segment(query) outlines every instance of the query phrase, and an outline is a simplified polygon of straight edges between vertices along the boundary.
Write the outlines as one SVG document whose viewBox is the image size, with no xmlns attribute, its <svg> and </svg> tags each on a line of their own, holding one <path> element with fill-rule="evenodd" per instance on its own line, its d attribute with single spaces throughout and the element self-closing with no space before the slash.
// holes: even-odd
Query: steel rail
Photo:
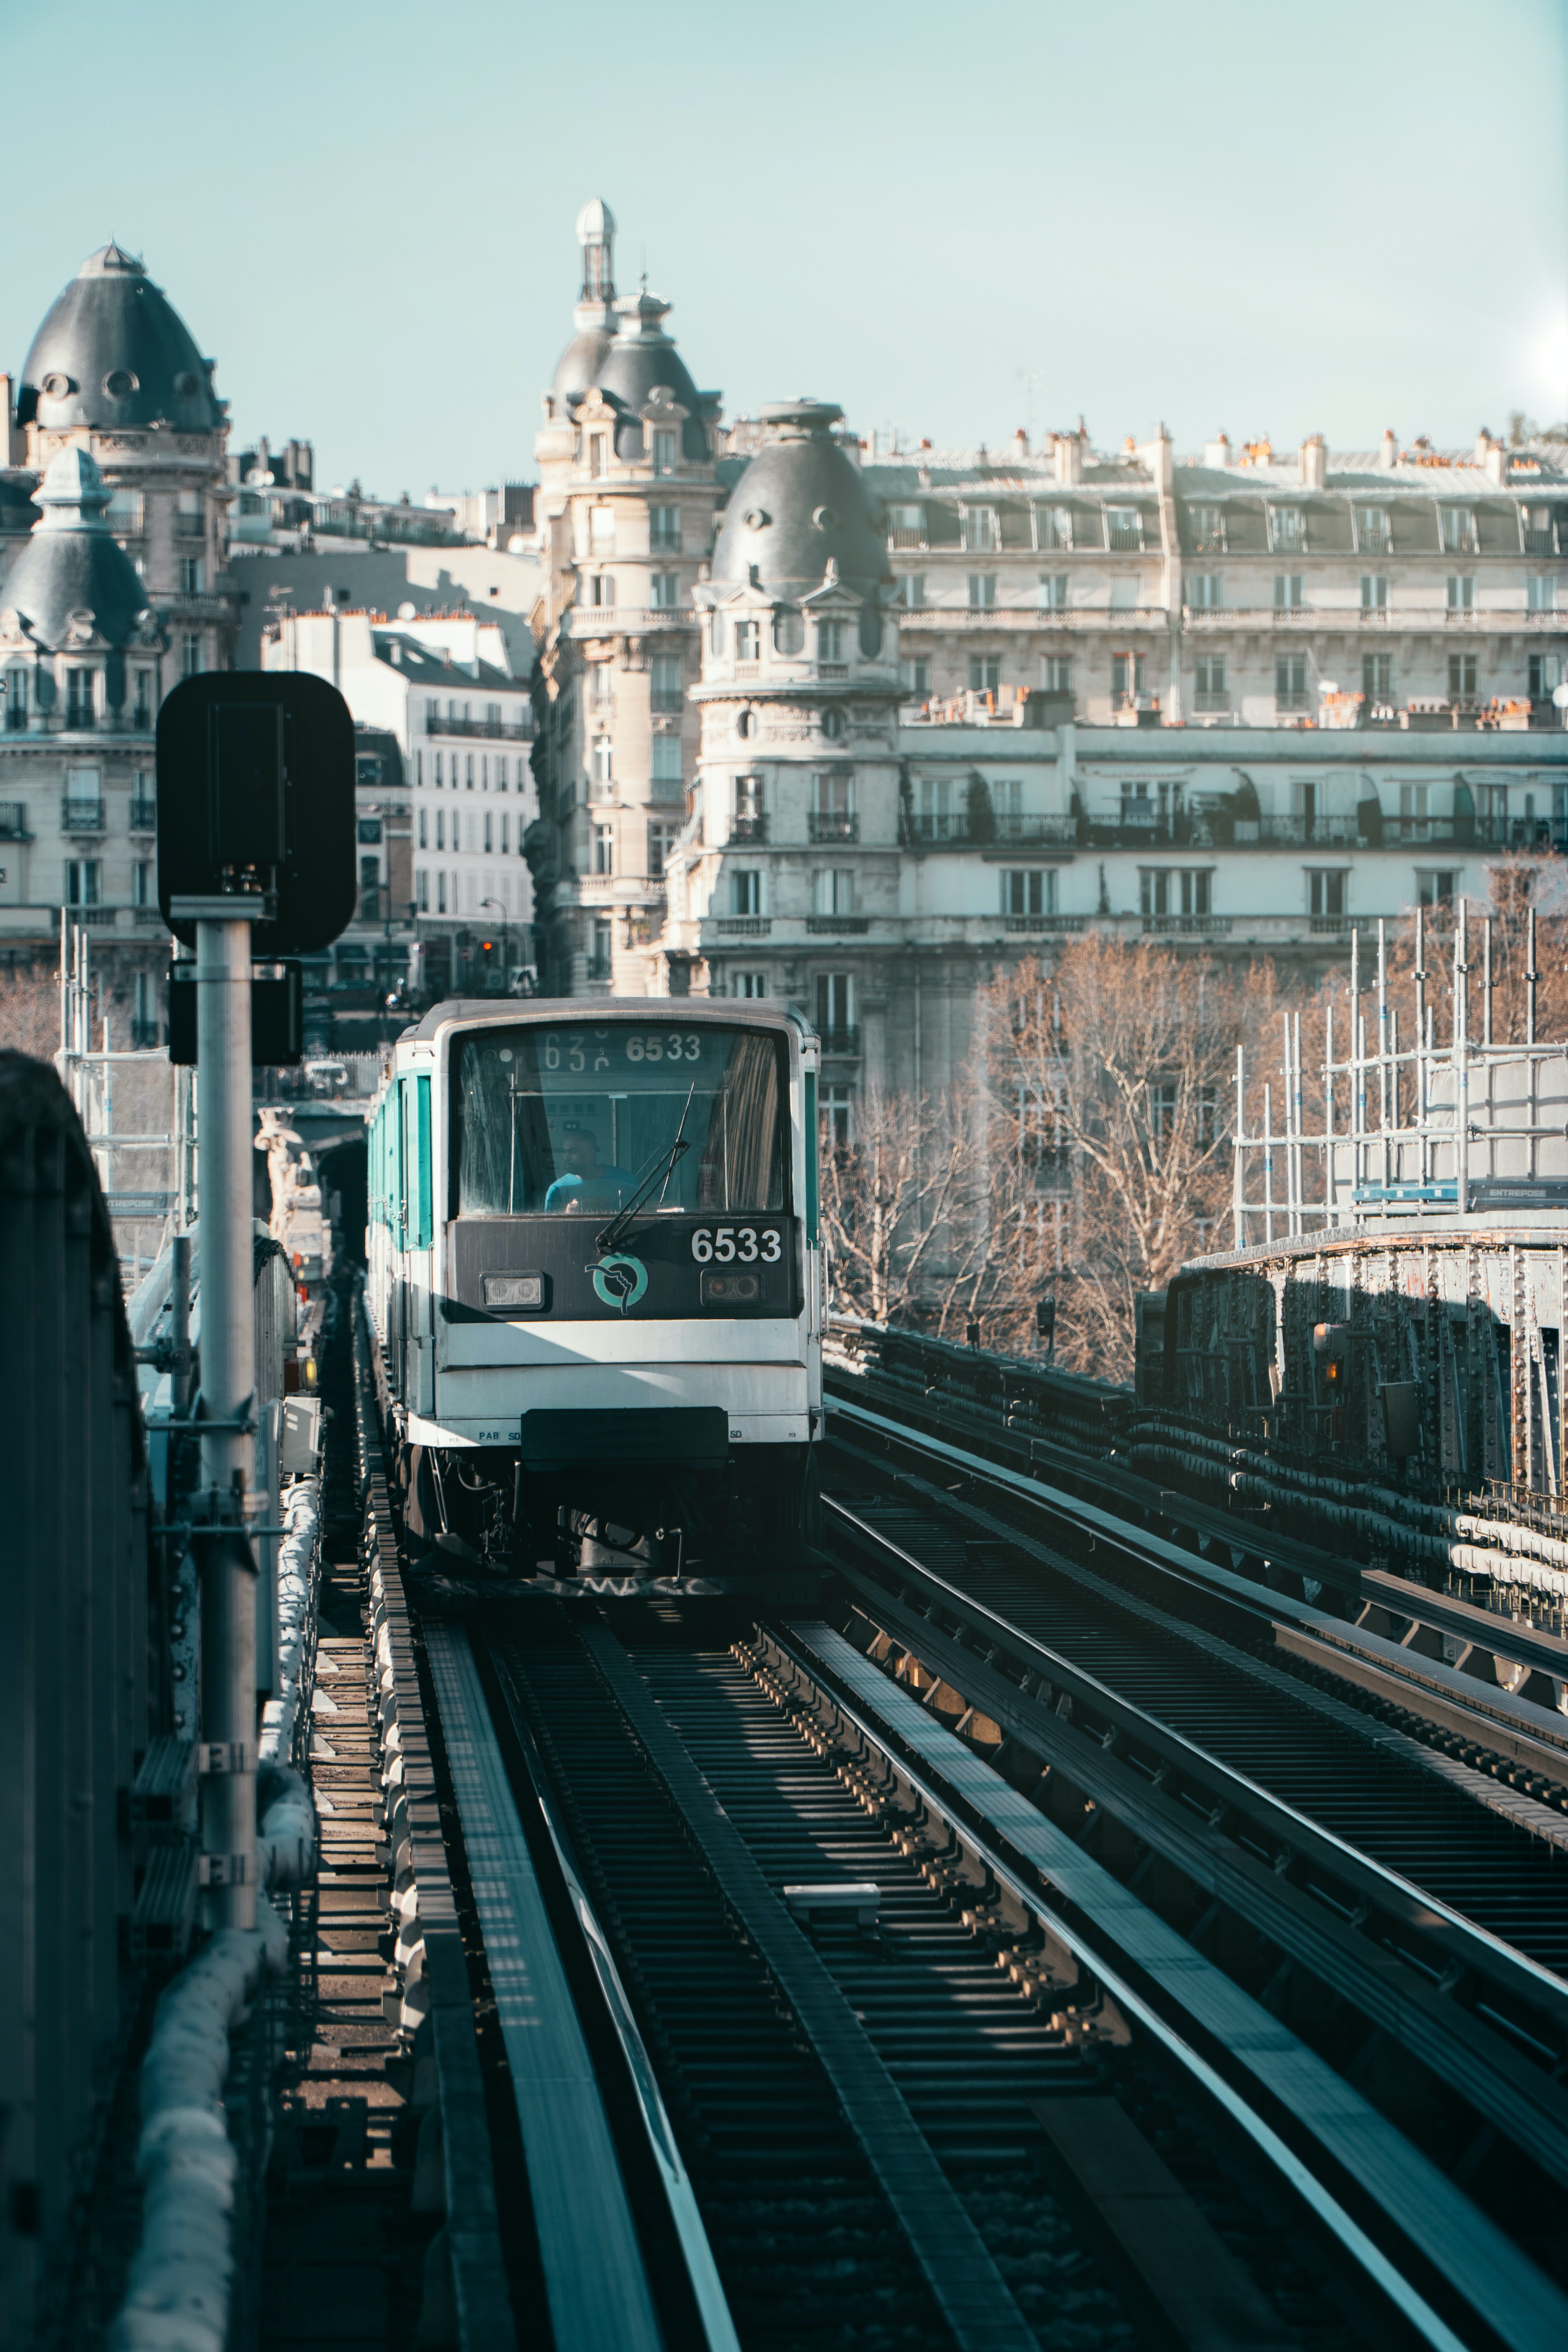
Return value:
<svg viewBox="0 0 1568 2352">
<path fill-rule="evenodd" d="M 805 1937 L 614 1635 L 604 1626 L 584 1625 L 579 1636 L 671 1798 L 726 1899 L 750 1936 L 821 2064 L 902 2230 L 939 2308 L 963 2352 L 1037 2352 L 1037 2337 L 1016 2305 L 974 2223 L 950 2182 L 849 2001 Z"/>
<path fill-rule="evenodd" d="M 1556 2350 L 1568 2330 L 1568 2300 L 1415 2147 L 1273 2018 L 830 1626 L 794 1624 L 786 1634 L 769 1627 L 766 1640 L 819 1685 L 864 1741 L 891 1762 L 929 1811 L 957 1834 L 1028 1912 L 1037 1916 L 1248 2137 L 1434 2352 L 1480 2340 L 1522 2352 Z M 1393 2250 L 1376 2235 L 1380 2223 L 1398 2242 Z"/>
</svg>

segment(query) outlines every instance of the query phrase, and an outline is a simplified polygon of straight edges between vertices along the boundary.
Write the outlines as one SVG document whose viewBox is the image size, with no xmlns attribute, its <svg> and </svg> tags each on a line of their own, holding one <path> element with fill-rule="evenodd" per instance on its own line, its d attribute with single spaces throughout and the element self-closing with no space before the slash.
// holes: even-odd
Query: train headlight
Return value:
<svg viewBox="0 0 1568 2352">
<path fill-rule="evenodd" d="M 541 1273 L 509 1275 L 487 1275 L 482 1277 L 481 1291 L 483 1304 L 487 1308 L 522 1311 L 539 1311 L 545 1306 L 545 1276 Z"/>
<path fill-rule="evenodd" d="M 763 1297 L 763 1277 L 760 1273 L 730 1267 L 724 1269 L 704 1268 L 700 1278 L 700 1297 L 702 1305 L 720 1307 L 757 1304 Z"/>
</svg>

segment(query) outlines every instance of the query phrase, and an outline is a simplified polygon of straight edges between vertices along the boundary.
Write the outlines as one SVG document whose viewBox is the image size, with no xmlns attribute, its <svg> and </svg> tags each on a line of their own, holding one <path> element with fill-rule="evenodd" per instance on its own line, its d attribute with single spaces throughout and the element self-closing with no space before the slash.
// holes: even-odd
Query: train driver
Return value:
<svg viewBox="0 0 1568 2352">
<path fill-rule="evenodd" d="M 563 1171 L 548 1188 L 543 1204 L 545 1213 L 574 1213 L 586 1205 L 597 1209 L 618 1206 L 634 1181 L 629 1171 L 613 1163 L 600 1164 L 596 1142 L 591 1129 L 573 1124 L 565 1129 L 562 1140 Z M 617 1198 L 589 1200 L 592 1193 L 606 1194 L 613 1188 Z"/>
</svg>

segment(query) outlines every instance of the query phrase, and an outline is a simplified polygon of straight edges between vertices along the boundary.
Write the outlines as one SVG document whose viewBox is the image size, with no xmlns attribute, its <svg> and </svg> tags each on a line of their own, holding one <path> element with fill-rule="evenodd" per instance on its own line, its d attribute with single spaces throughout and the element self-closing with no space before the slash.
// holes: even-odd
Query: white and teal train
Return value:
<svg viewBox="0 0 1568 2352">
<path fill-rule="evenodd" d="M 440 1003 L 398 1040 L 370 1119 L 368 1297 L 390 1400 L 391 1430 L 413 1532 L 476 1551 L 493 1570 L 534 1580 L 648 1580 L 750 1588 L 796 1576 L 810 1559 L 822 1406 L 823 1280 L 817 1226 L 816 1036 L 782 1005 L 625 1000 Z"/>
</svg>

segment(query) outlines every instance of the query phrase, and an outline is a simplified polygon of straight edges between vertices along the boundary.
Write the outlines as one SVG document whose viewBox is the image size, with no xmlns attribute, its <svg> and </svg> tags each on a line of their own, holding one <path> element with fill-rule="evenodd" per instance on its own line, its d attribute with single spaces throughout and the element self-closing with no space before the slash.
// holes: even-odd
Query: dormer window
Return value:
<svg viewBox="0 0 1568 2352">
<path fill-rule="evenodd" d="M 743 663 L 756 662 L 760 657 L 760 625 L 755 619 L 739 620 L 735 625 L 735 660 Z"/>
<path fill-rule="evenodd" d="M 988 507 L 967 507 L 963 509 L 961 519 L 963 548 L 971 551 L 990 551 L 1000 544 L 996 510 Z"/>
<path fill-rule="evenodd" d="M 1440 509 L 1441 541 L 1443 551 L 1453 553 L 1475 553 L 1479 547 L 1477 518 L 1474 510 L 1456 508 Z"/>
<path fill-rule="evenodd" d="M 1271 551 L 1300 552 L 1306 550 L 1305 514 L 1299 507 L 1281 506 L 1270 508 L 1268 511 L 1269 542 Z"/>
<path fill-rule="evenodd" d="M 821 620 L 817 625 L 817 657 L 820 662 L 837 665 L 845 662 L 845 625 L 840 619 Z"/>
<path fill-rule="evenodd" d="M 677 460 L 677 435 L 673 429 L 661 427 L 655 430 L 652 436 L 654 473 L 658 476 L 668 476 L 674 472 Z"/>
<path fill-rule="evenodd" d="M 1198 503 L 1188 509 L 1191 538 L 1191 551 L 1197 554 L 1226 553 L 1226 538 L 1223 509 L 1218 504 Z"/>
<path fill-rule="evenodd" d="M 889 543 L 894 550 L 921 549 L 925 544 L 924 510 L 921 505 L 894 505 L 889 511 Z"/>
<path fill-rule="evenodd" d="M 1131 507 L 1107 507 L 1106 511 L 1108 543 L 1110 550 L 1116 551 L 1141 551 L 1143 546 L 1142 513 L 1139 509 Z"/>
<path fill-rule="evenodd" d="M 591 477 L 596 478 L 603 478 L 607 470 L 607 435 L 600 431 L 589 435 L 589 469 Z"/>
<path fill-rule="evenodd" d="M 613 552 L 616 545 L 615 508 L 609 505 L 597 505 L 590 509 L 590 544 L 592 552 L 601 554 Z"/>
<path fill-rule="evenodd" d="M 1358 551 L 1369 554 L 1385 554 L 1392 551 L 1392 519 L 1389 509 L 1379 507 L 1361 507 L 1354 509 L 1355 531 Z"/>
<path fill-rule="evenodd" d="M 1070 509 L 1062 506 L 1037 507 L 1034 510 L 1035 544 L 1037 549 L 1049 551 L 1070 551 L 1072 544 L 1072 520 Z"/>
<path fill-rule="evenodd" d="M 67 729 L 84 729 L 91 726 L 93 714 L 93 672 L 89 668 L 70 666 L 66 672 L 67 702 L 66 721 Z"/>
</svg>

